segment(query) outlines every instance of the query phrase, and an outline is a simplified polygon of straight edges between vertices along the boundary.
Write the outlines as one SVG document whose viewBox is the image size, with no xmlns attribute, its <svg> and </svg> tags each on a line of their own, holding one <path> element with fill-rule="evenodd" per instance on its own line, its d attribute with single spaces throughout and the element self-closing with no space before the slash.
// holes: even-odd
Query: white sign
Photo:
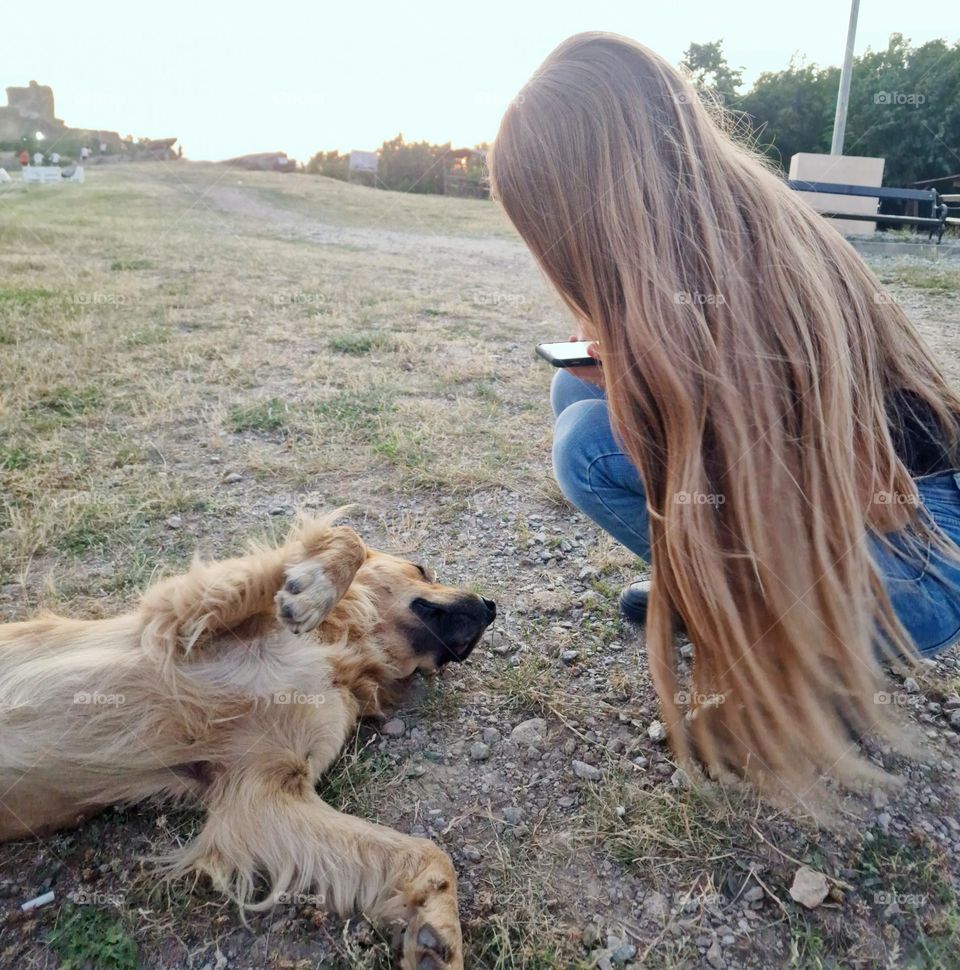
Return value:
<svg viewBox="0 0 960 970">
<path fill-rule="evenodd" d="M 33 165 L 22 168 L 21 173 L 22 181 L 27 182 L 80 182 L 84 182 L 84 169 L 79 166 L 68 168 L 62 168 L 58 166 L 42 166 Z"/>
<path fill-rule="evenodd" d="M 378 158 L 376 152 L 353 150 L 349 156 L 348 167 L 350 171 L 377 173 Z"/>
</svg>

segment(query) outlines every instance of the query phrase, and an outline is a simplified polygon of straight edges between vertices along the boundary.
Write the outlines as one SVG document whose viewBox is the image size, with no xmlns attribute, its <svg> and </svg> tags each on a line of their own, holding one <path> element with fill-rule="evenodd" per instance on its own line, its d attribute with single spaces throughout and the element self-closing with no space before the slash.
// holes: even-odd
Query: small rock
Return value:
<svg viewBox="0 0 960 970">
<path fill-rule="evenodd" d="M 668 898 L 662 893 L 655 891 L 648 894 L 644 900 L 642 906 L 642 910 L 645 917 L 660 923 L 664 923 L 670 915 L 670 904 Z"/>
<path fill-rule="evenodd" d="M 579 651 L 574 649 L 563 650 L 561 656 L 561 660 L 564 665 L 569 665 L 577 661 L 580 655 Z"/>
<path fill-rule="evenodd" d="M 522 808 L 514 806 L 507 806 L 502 810 L 501 814 L 504 820 L 509 823 L 515 825 L 519 824 L 523 819 L 524 813 Z"/>
<path fill-rule="evenodd" d="M 915 694 L 920 692 L 920 687 L 918 683 L 914 678 L 909 677 L 904 680 L 903 685 L 906 691 L 911 694 Z"/>
<path fill-rule="evenodd" d="M 572 763 L 572 768 L 575 775 L 579 778 L 590 781 L 599 781 L 602 777 L 602 772 L 594 766 L 575 759 Z"/>
<path fill-rule="evenodd" d="M 511 741 L 521 746 L 536 746 L 544 742 L 547 732 L 547 722 L 541 718 L 531 718 L 515 726 L 510 735 Z"/>
<path fill-rule="evenodd" d="M 829 891 L 829 884 L 824 874 L 816 871 L 806 866 L 802 866 L 796 873 L 790 891 L 790 896 L 797 902 L 809 909 L 815 908 L 821 904 L 827 896 Z"/>
<path fill-rule="evenodd" d="M 649 738 L 653 741 L 659 743 L 664 742 L 667 736 L 665 726 L 658 720 L 654 720 L 649 726 L 647 732 Z"/>
<path fill-rule="evenodd" d="M 469 862 L 478 863 L 482 861 L 482 853 L 474 846 L 466 846 L 463 850 L 463 855 Z"/>
<path fill-rule="evenodd" d="M 607 949 L 598 950 L 595 956 L 593 965 L 596 970 L 613 970 L 613 966 L 611 958 L 611 952 Z"/>
<path fill-rule="evenodd" d="M 585 948 L 589 950 L 593 949 L 600 943 L 601 937 L 600 931 L 596 924 L 590 923 L 584 930 L 582 936 L 582 942 Z"/>
<path fill-rule="evenodd" d="M 690 779 L 687 773 L 681 768 L 677 768 L 671 776 L 671 783 L 674 788 L 681 789 L 689 789 L 691 786 Z"/>
<path fill-rule="evenodd" d="M 960 730 L 960 710 L 955 710 L 950 713 L 949 722 L 951 726 L 956 729 Z"/>
<path fill-rule="evenodd" d="M 483 742 L 489 745 L 493 745 L 500 741 L 502 736 L 500 731 L 494 727 L 483 728 L 482 737 Z"/>
<path fill-rule="evenodd" d="M 765 893 L 764 889 L 760 885 L 754 884 L 747 889 L 743 894 L 743 898 L 746 902 L 751 903 L 758 902 L 763 900 Z"/>
<path fill-rule="evenodd" d="M 600 574 L 598 570 L 593 566 L 587 565 L 581 569 L 578 575 L 578 579 L 581 581 L 587 581 L 599 578 Z"/>
<path fill-rule="evenodd" d="M 707 951 L 706 956 L 707 961 L 713 968 L 720 968 L 723 964 L 723 957 L 720 944 L 715 937 Z"/>
<path fill-rule="evenodd" d="M 396 738 L 402 737 L 405 733 L 405 725 L 403 721 L 397 717 L 386 722 L 381 729 L 381 733 L 389 737 Z"/>
<path fill-rule="evenodd" d="M 285 515 L 287 511 L 286 507 L 282 506 L 273 506 L 269 511 L 270 516 L 280 516 Z"/>
<path fill-rule="evenodd" d="M 182 526 L 182 518 L 178 515 L 172 515 L 166 519 L 165 523 L 166 527 L 172 530 L 179 530 Z"/>
<path fill-rule="evenodd" d="M 470 757 L 472 761 L 484 761 L 489 758 L 491 750 L 489 746 L 482 742 L 475 742 L 470 749 Z"/>
<path fill-rule="evenodd" d="M 241 481 L 243 476 L 236 472 L 230 472 L 223 477 L 222 482 L 224 484 L 233 484 Z"/>
<path fill-rule="evenodd" d="M 570 605 L 570 598 L 565 592 L 550 590 L 539 590 L 533 594 L 531 598 L 535 611 L 546 614 L 555 614 L 565 611 Z"/>
<path fill-rule="evenodd" d="M 611 950 L 610 958 L 612 963 L 616 966 L 623 966 L 631 960 L 635 956 L 637 951 L 635 946 L 628 941 L 621 941 L 616 948 Z"/>
</svg>

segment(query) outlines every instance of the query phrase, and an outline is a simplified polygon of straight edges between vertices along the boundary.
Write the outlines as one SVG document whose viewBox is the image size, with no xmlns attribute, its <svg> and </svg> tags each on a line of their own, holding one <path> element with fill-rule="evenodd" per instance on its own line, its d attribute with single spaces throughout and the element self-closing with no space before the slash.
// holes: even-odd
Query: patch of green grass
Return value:
<svg viewBox="0 0 960 970">
<path fill-rule="evenodd" d="M 871 829 L 866 835 L 857 868 L 862 871 L 861 890 L 868 903 L 881 914 L 893 902 L 899 911 L 898 917 L 907 927 L 906 938 L 903 942 L 904 966 L 921 970 L 936 970 L 956 966 L 956 956 L 960 949 L 960 913 L 948 861 L 936 846 L 917 835 L 905 840 Z"/>
<path fill-rule="evenodd" d="M 956 905 L 956 895 L 951 885 L 949 867 L 944 858 L 917 840 L 907 841 L 884 833 L 878 829 L 872 829 L 864 841 L 858 867 L 865 874 L 860 885 L 869 899 L 873 892 L 885 907 L 887 896 L 900 895 L 917 900 L 918 905 Z"/>
<path fill-rule="evenodd" d="M 318 403 L 314 409 L 317 416 L 328 424 L 346 432 L 363 434 L 369 437 L 375 435 L 382 425 L 383 419 L 395 409 L 392 392 L 381 386 L 372 385 L 359 390 L 342 391 Z"/>
<path fill-rule="evenodd" d="M 0 310 L 8 310 L 12 308 L 24 310 L 52 301 L 61 301 L 62 295 L 59 291 L 41 287 L 0 287 Z"/>
<path fill-rule="evenodd" d="M 425 470 L 435 462 L 435 456 L 424 444 L 424 435 L 416 429 L 411 430 L 394 426 L 387 429 L 383 429 L 383 433 L 378 435 L 373 445 L 373 452 L 387 460 L 397 467 L 409 471 Z"/>
<path fill-rule="evenodd" d="M 34 400 L 32 410 L 70 418 L 75 417 L 96 409 L 103 403 L 102 391 L 97 387 L 76 388 L 60 385 L 43 393 Z"/>
<path fill-rule="evenodd" d="M 32 460 L 30 453 L 21 447 L 17 446 L 9 446 L 0 444 L 0 470 L 13 471 L 24 469 L 29 466 Z"/>
<path fill-rule="evenodd" d="M 899 266 L 892 270 L 891 278 L 898 282 L 916 289 L 939 295 L 945 295 L 960 292 L 960 271 L 955 268 L 939 267 L 911 266 Z"/>
<path fill-rule="evenodd" d="M 271 398 L 251 404 L 232 408 L 229 414 L 229 422 L 232 430 L 238 433 L 251 431 L 266 432 L 276 432 L 286 427 L 290 419 L 290 409 L 286 402 L 278 398 Z"/>
<path fill-rule="evenodd" d="M 333 336 L 328 342 L 329 349 L 333 352 L 351 356 L 362 356 L 370 353 L 375 350 L 390 349 L 396 344 L 390 336 L 381 333 L 371 332 Z"/>
<path fill-rule="evenodd" d="M 126 259 L 117 259 L 112 262 L 110 268 L 113 271 L 133 271 L 153 268 L 153 263 L 149 260 L 142 258 L 128 258 Z"/>
<path fill-rule="evenodd" d="M 127 342 L 128 346 L 137 347 L 148 347 L 167 342 L 169 335 L 168 331 L 161 327 L 157 326 L 146 326 L 130 332 L 127 338 Z"/>
<path fill-rule="evenodd" d="M 87 967 L 93 967 L 97 970 L 136 970 L 138 963 L 138 952 L 136 943 L 123 924 L 122 920 L 114 919 L 104 911 L 87 907 L 68 907 L 65 916 L 47 937 L 47 942 L 59 959 L 60 970 L 83 970 Z"/>
<path fill-rule="evenodd" d="M 545 942 L 552 934 L 546 926 L 530 925 L 532 920 L 529 914 L 524 914 L 518 919 L 516 914 L 497 914 L 485 922 L 478 939 L 469 941 L 473 956 L 472 965 L 489 970 L 565 970 L 584 970 L 593 964 L 587 960 L 571 960 L 568 954 L 563 954 L 560 940 L 555 943 Z"/>
<path fill-rule="evenodd" d="M 134 494 L 120 495 L 99 493 L 86 497 L 82 505 L 76 506 L 70 526 L 56 540 L 55 545 L 63 551 L 75 554 L 81 554 L 93 549 L 101 550 L 113 546 L 123 545 L 125 558 L 128 548 L 142 543 L 150 531 L 171 515 L 211 511 L 208 499 L 184 489 L 174 488 L 155 495 Z"/>
<path fill-rule="evenodd" d="M 343 812 L 375 818 L 377 801 L 382 798 L 388 777 L 394 770 L 387 756 L 374 749 L 375 737 L 363 741 L 358 733 L 354 738 L 353 747 L 345 750 L 317 785 L 317 791 L 326 803 Z"/>
<path fill-rule="evenodd" d="M 623 865 L 644 874 L 660 868 L 685 880 L 686 884 L 703 882 L 717 887 L 739 863 L 751 857 L 757 839 L 747 823 L 756 805 L 756 795 L 745 791 L 700 785 L 684 790 L 662 787 L 648 790 L 627 777 L 613 776 L 585 790 L 584 818 L 589 822 L 593 839 L 600 842 L 609 854 Z"/>
<path fill-rule="evenodd" d="M 810 924 L 806 919 L 802 919 L 790 925 L 789 955 L 791 967 L 820 968 L 833 965 L 829 960 L 829 949 L 819 928 Z"/>
<path fill-rule="evenodd" d="M 500 403 L 500 397 L 495 386 L 491 383 L 484 381 L 477 381 L 474 386 L 474 392 L 477 398 L 492 403 Z"/>
<path fill-rule="evenodd" d="M 72 528 L 65 533 L 58 541 L 58 547 L 65 551 L 80 554 L 92 549 L 104 548 L 109 539 L 109 532 L 100 527 L 95 521 L 84 518 Z"/>
<path fill-rule="evenodd" d="M 522 654 L 516 665 L 512 664 L 504 668 L 499 679 L 499 691 L 509 700 L 514 702 L 523 713 L 530 715 L 541 715 L 549 712 L 563 702 L 555 668 L 545 656 L 533 652 Z"/>
</svg>

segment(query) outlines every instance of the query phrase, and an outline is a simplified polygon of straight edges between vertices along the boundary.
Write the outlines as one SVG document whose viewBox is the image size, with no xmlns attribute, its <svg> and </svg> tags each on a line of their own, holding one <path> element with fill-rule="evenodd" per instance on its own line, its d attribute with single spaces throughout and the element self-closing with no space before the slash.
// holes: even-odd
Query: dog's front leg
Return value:
<svg viewBox="0 0 960 970">
<path fill-rule="evenodd" d="M 196 559 L 188 573 L 167 579 L 147 590 L 140 604 L 143 645 L 151 651 L 169 657 L 188 652 L 205 635 L 236 629 L 250 618 L 276 612 L 297 633 L 316 627 L 345 593 L 366 556 L 365 544 L 351 528 L 308 519 L 302 522 L 283 547 L 268 549 L 237 559 L 205 563 Z"/>
<path fill-rule="evenodd" d="M 457 905 L 457 880 L 450 858 L 435 844 L 336 811 L 321 800 L 297 768 L 296 758 L 291 757 L 287 772 L 275 764 L 269 779 L 260 776 L 259 768 L 241 771 L 223 786 L 210 808 L 206 827 L 176 862 L 176 870 L 198 869 L 207 873 L 218 887 L 249 906 L 256 877 L 268 875 L 273 892 L 260 906 L 291 899 L 298 894 L 316 894 L 324 906 L 346 917 L 359 911 L 376 921 L 406 921 L 402 970 L 463 970 L 462 940 Z M 288 780 L 280 792 L 275 787 L 280 776 Z"/>
</svg>

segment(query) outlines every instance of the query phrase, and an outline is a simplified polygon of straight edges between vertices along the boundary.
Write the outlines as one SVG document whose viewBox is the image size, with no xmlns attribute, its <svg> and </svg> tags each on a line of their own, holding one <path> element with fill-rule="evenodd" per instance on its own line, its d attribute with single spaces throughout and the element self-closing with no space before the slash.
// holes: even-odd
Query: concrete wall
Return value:
<svg viewBox="0 0 960 970">
<path fill-rule="evenodd" d="M 791 158 L 789 178 L 801 180 L 881 187 L 885 159 L 861 156 L 838 156 L 809 153 L 798 153 Z M 806 192 L 799 192 L 799 196 L 817 211 L 829 211 L 847 213 L 872 214 L 877 211 L 878 199 L 870 197 L 858 197 Z M 876 231 L 876 222 L 832 219 L 831 224 L 842 234 L 867 234 Z"/>
</svg>

